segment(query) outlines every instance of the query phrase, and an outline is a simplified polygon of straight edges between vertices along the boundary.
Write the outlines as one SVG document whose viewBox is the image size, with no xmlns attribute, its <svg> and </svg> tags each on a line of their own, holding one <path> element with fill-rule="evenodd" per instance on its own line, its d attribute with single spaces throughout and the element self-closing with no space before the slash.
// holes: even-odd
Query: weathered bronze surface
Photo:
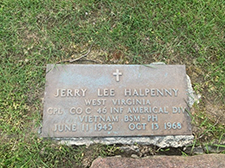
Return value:
<svg viewBox="0 0 225 168">
<path fill-rule="evenodd" d="M 191 135 L 190 117 L 188 115 L 187 96 L 186 72 L 184 65 L 153 65 L 149 66 L 139 65 L 50 65 L 47 66 L 46 84 L 44 100 L 43 126 L 42 133 L 43 137 L 97 137 L 120 136 L 140 136 L 163 135 Z"/>
</svg>

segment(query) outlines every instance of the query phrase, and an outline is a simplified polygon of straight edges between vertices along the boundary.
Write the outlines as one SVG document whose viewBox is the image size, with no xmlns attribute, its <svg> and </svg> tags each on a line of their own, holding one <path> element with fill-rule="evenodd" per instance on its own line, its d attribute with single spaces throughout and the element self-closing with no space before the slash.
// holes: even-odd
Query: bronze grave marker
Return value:
<svg viewBox="0 0 225 168">
<path fill-rule="evenodd" d="M 188 114 L 186 72 L 184 65 L 150 65 L 146 66 L 142 65 L 87 65 L 83 64 L 63 65 L 55 65 L 47 64 L 46 85 L 44 99 L 43 123 L 42 134 L 43 137 L 99 137 L 122 136 L 141 136 L 164 135 L 191 135 L 191 131 L 190 118 Z"/>
</svg>

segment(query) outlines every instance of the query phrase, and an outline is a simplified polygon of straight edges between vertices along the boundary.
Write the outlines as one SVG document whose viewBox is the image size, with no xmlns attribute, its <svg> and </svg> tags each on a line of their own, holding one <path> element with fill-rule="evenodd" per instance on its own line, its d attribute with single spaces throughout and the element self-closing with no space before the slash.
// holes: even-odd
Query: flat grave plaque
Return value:
<svg viewBox="0 0 225 168">
<path fill-rule="evenodd" d="M 127 136 L 141 136 L 164 135 L 192 135 L 187 102 L 188 95 L 187 90 L 186 71 L 184 65 L 89 65 L 81 65 L 77 64 L 69 65 L 57 65 L 47 64 L 46 85 L 44 99 L 43 123 L 42 134 L 43 137 L 94 137 Z"/>
</svg>

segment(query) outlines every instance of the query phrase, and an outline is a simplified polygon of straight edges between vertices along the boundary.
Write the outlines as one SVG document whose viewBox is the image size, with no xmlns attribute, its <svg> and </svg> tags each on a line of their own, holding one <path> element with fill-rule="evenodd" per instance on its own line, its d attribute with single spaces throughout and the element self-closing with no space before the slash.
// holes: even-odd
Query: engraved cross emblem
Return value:
<svg viewBox="0 0 225 168">
<path fill-rule="evenodd" d="M 116 76 L 116 81 L 119 82 L 120 78 L 119 80 L 119 76 L 122 76 L 122 73 L 118 71 L 120 70 L 116 69 L 116 72 L 113 73 L 114 76 Z"/>
</svg>

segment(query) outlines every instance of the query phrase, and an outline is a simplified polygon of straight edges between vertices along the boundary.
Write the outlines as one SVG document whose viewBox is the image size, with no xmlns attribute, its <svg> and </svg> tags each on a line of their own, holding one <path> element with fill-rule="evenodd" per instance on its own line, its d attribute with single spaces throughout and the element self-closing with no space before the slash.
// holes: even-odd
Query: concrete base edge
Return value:
<svg viewBox="0 0 225 168">
<path fill-rule="evenodd" d="M 193 135 L 178 135 L 174 136 L 163 136 L 143 137 L 114 137 L 94 138 L 67 138 L 69 139 L 63 138 L 54 138 L 52 139 L 58 141 L 59 144 L 74 145 L 86 145 L 88 146 L 95 143 L 99 143 L 108 145 L 113 144 L 125 144 L 130 145 L 134 144 L 147 145 L 153 145 L 157 146 L 161 148 L 170 147 L 180 147 L 189 145 L 193 143 L 194 137 Z"/>
</svg>

